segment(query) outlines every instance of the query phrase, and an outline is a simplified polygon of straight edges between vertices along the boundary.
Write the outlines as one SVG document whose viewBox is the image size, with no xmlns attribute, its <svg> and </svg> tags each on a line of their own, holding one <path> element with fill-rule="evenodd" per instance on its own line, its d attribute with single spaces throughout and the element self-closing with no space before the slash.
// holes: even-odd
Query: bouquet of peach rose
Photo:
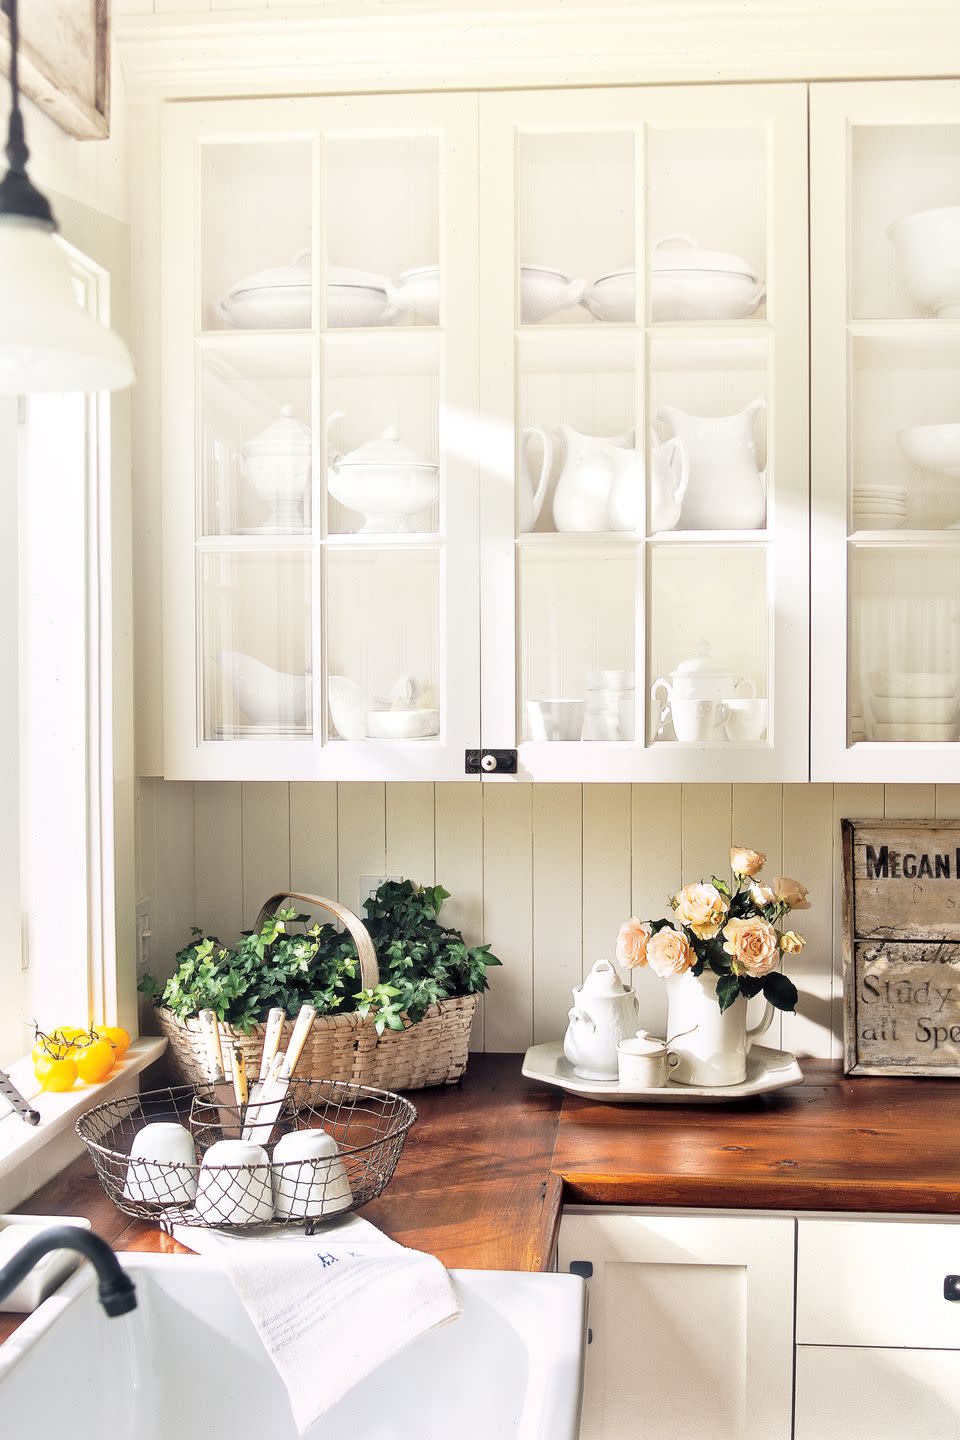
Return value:
<svg viewBox="0 0 960 1440">
<path fill-rule="evenodd" d="M 758 879 L 767 856 L 755 850 L 735 845 L 729 853 L 734 889 L 718 878 L 686 885 L 670 901 L 675 917 L 646 922 L 633 917 L 622 924 L 617 939 L 617 961 L 632 969 L 647 966 L 663 979 L 689 971 L 698 976 L 707 968 L 717 975 L 717 1000 L 722 1013 L 742 995 L 748 999 L 760 993 L 779 1010 L 794 1011 L 799 997 L 795 985 L 778 969 L 782 956 L 798 954 L 805 947 L 804 937 L 782 925 L 789 912 L 809 908 L 807 887 L 788 876 L 779 876 L 769 885 Z"/>
</svg>

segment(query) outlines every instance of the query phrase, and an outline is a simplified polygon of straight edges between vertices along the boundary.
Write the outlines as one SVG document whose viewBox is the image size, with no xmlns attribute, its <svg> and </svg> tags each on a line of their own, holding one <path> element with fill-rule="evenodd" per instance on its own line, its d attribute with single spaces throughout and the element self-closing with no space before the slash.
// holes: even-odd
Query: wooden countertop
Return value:
<svg viewBox="0 0 960 1440">
<path fill-rule="evenodd" d="M 534 1270 L 550 1265 L 562 1202 L 960 1215 L 960 1084 L 951 1080 L 843 1077 L 838 1064 L 803 1060 L 804 1085 L 737 1104 L 671 1107 L 599 1105 L 523 1079 L 518 1055 L 475 1055 L 461 1085 L 412 1094 L 419 1115 L 388 1191 L 362 1213 L 401 1243 L 436 1254 L 447 1266 Z M 125 1218 L 104 1196 L 87 1157 L 80 1158 L 21 1208 L 28 1213 L 85 1216 L 116 1249 L 185 1253 L 155 1226 Z M 0 1315 L 0 1341 L 16 1327 L 17 1317 Z"/>
</svg>

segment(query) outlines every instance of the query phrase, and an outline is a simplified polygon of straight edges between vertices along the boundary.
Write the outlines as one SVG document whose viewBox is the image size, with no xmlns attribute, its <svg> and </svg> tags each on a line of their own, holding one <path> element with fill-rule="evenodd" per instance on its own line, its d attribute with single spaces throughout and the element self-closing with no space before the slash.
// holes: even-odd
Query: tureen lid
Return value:
<svg viewBox="0 0 960 1440">
<path fill-rule="evenodd" d="M 339 459 L 338 467 L 348 466 L 353 467 L 365 466 L 390 469 L 416 467 L 436 470 L 436 466 L 425 460 L 408 444 L 401 439 L 397 427 L 387 427 L 380 439 L 368 441 Z"/>
<path fill-rule="evenodd" d="M 614 965 L 609 960 L 599 960 L 594 965 L 584 980 L 580 989 L 582 996 L 597 998 L 616 998 L 629 993 L 623 985 Z"/>
<path fill-rule="evenodd" d="M 273 455 L 289 456 L 294 455 L 309 455 L 311 447 L 310 430 L 295 417 L 293 405 L 286 404 L 281 407 L 280 415 L 244 445 L 242 454 L 246 457 Z"/>
<path fill-rule="evenodd" d="M 730 668 L 722 662 L 714 659 L 710 656 L 710 646 L 704 642 L 698 648 L 698 656 L 679 662 L 673 673 L 673 678 L 698 679 L 728 678 L 731 674 Z"/>
<path fill-rule="evenodd" d="M 652 272 L 681 271 L 697 271 L 720 272 L 745 276 L 755 283 L 758 278 L 756 271 L 744 258 L 735 255 L 703 248 L 691 237 L 684 235 L 669 235 L 657 242 L 652 260 Z"/>
<path fill-rule="evenodd" d="M 376 290 L 386 295 L 386 282 L 383 276 L 375 273 L 362 271 L 354 268 L 331 264 L 327 270 L 327 282 L 329 286 L 336 286 L 350 288 L 363 288 Z"/>
<path fill-rule="evenodd" d="M 304 251 L 287 265 L 268 268 L 245 277 L 231 287 L 227 298 L 237 297 L 251 290 L 297 288 L 310 287 L 311 281 L 310 251 Z"/>
</svg>

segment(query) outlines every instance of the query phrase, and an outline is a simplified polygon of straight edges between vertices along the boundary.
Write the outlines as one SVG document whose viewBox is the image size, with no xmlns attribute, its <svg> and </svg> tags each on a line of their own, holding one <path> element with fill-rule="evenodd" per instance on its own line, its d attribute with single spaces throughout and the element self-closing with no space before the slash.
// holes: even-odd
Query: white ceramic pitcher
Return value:
<svg viewBox="0 0 960 1440">
<path fill-rule="evenodd" d="M 520 462 L 518 478 L 518 524 L 520 533 L 528 533 L 533 530 L 542 510 L 552 470 L 555 450 L 553 435 L 541 427 L 532 426 L 523 430 L 520 439 Z M 538 478 L 534 481 L 528 462 L 528 447 L 531 441 L 538 441 L 541 448 L 541 464 Z"/>
<path fill-rule="evenodd" d="M 669 977 L 666 981 L 668 1004 L 667 1034 L 677 1036 L 671 1047 L 681 1058 L 671 1077 L 676 1082 L 702 1086 L 722 1086 L 742 1083 L 746 1077 L 746 1058 L 753 1043 L 768 1030 L 774 1015 L 773 1006 L 767 1001 L 761 1021 L 749 1029 L 746 1024 L 747 1001 L 741 996 L 722 1014 L 716 996 L 717 975 L 706 968 L 699 977 L 690 972 Z"/>
<path fill-rule="evenodd" d="M 766 476 L 758 467 L 754 430 L 756 415 L 765 409 L 765 401 L 758 397 L 734 416 L 707 417 L 691 415 L 671 405 L 661 406 L 657 416 L 681 440 L 689 461 L 689 478 L 681 510 L 681 529 L 762 529 L 766 522 Z"/>
<path fill-rule="evenodd" d="M 640 463 L 634 451 L 634 434 L 632 430 L 622 435 L 602 437 L 583 434 L 567 424 L 561 424 L 558 429 L 563 455 L 561 468 L 553 499 L 552 512 L 556 530 L 560 532 L 606 532 L 611 529 L 610 516 L 611 495 L 617 485 L 633 484 L 635 515 L 642 501 L 642 489 Z M 623 493 L 618 497 L 618 513 L 621 519 L 628 518 Z M 631 524 L 620 528 L 636 529 L 635 517 Z"/>
<path fill-rule="evenodd" d="M 601 960 L 596 962 L 582 984 L 573 989 L 574 1004 L 568 1014 L 569 1023 L 563 1042 L 564 1055 L 573 1066 L 576 1074 L 585 1078 L 605 1080 L 616 1079 L 618 1074 L 618 1046 L 620 1041 L 635 1035 L 637 1030 L 638 1002 L 634 992 L 624 987 L 611 961 Z"/>
</svg>

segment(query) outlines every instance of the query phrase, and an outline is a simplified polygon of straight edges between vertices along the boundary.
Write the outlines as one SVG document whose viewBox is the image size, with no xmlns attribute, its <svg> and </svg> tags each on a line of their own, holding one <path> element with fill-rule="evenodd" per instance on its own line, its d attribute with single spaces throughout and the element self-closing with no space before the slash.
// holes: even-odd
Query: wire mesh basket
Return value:
<svg viewBox="0 0 960 1440">
<path fill-rule="evenodd" d="M 166 1088 L 108 1102 L 85 1112 L 75 1128 L 87 1147 L 105 1193 L 124 1214 L 160 1223 L 167 1231 L 180 1224 L 238 1232 L 257 1227 L 299 1226 L 310 1234 L 319 1222 L 354 1211 L 380 1195 L 392 1176 L 417 1112 L 411 1101 L 392 1092 L 335 1081 L 303 1079 L 292 1081 L 284 1097 L 257 1108 L 225 1103 L 213 1086 Z"/>
</svg>

